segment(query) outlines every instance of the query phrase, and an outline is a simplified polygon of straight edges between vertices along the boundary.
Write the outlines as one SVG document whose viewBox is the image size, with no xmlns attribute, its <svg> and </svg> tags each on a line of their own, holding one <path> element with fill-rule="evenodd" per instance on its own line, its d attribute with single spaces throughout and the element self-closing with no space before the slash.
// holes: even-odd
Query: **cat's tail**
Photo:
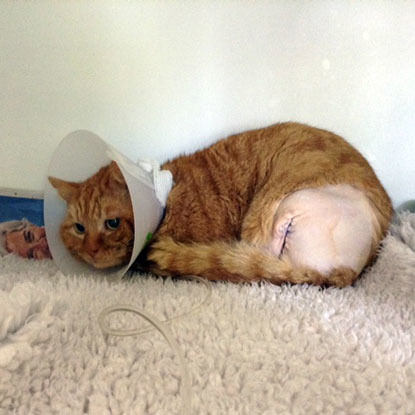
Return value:
<svg viewBox="0 0 415 415">
<path fill-rule="evenodd" d="M 147 257 L 151 261 L 156 264 L 155 271 L 165 275 L 197 275 L 210 280 L 225 280 L 235 282 L 251 282 L 263 280 L 276 284 L 291 283 L 295 284 L 306 283 L 316 285 L 332 285 L 340 287 L 351 285 L 357 277 L 357 273 L 352 268 L 337 268 L 327 275 L 323 275 L 316 270 L 293 267 L 287 260 L 281 259 L 264 250 L 243 241 L 227 242 L 195 243 L 187 244 L 177 242 L 173 239 L 164 237 L 151 245 Z"/>
</svg>

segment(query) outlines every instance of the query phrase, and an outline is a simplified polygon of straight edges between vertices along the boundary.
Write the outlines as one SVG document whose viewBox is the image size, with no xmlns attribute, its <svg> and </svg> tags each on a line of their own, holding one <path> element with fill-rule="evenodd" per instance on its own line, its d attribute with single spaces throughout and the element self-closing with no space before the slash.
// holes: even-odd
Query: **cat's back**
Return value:
<svg viewBox="0 0 415 415">
<path fill-rule="evenodd" d="M 242 220 L 252 200 L 261 188 L 269 187 L 277 199 L 300 189 L 315 188 L 331 184 L 348 184 L 365 192 L 376 209 L 386 211 L 384 223 L 388 221 L 392 210 L 389 198 L 372 168 L 363 156 L 343 138 L 329 131 L 294 122 L 286 122 L 255 130 L 251 130 L 222 139 L 209 147 L 190 155 L 181 156 L 167 163 L 162 167 L 172 171 L 176 185 L 169 198 L 167 215 L 163 228 L 173 230 L 177 238 L 181 233 L 190 239 L 199 239 L 200 235 L 210 235 L 213 240 L 226 235 L 237 238 Z"/>
<path fill-rule="evenodd" d="M 224 237 L 239 238 L 240 225 L 253 197 L 266 178 L 276 150 L 275 130 L 279 126 L 272 126 L 267 128 L 240 133 L 223 139 L 206 148 L 189 155 L 183 155 L 166 163 L 161 167 L 172 172 L 175 185 L 169 196 L 165 217 L 158 234 L 168 234 L 173 236 L 178 240 L 213 240 Z"/>
<path fill-rule="evenodd" d="M 317 176 L 324 176 L 330 181 L 337 182 L 358 183 L 362 181 L 377 180 L 373 170 L 365 158 L 351 145 L 343 138 L 329 131 L 296 122 L 285 122 L 276 124 L 263 128 L 239 133 L 220 140 L 212 145 L 193 154 L 181 156 L 167 163 L 162 167 L 172 171 L 176 182 L 194 182 L 196 177 L 216 182 L 227 181 L 232 181 L 234 189 L 238 191 L 242 190 L 239 184 L 250 187 L 261 186 L 268 177 L 271 171 L 278 171 L 280 175 L 280 180 L 289 183 L 291 179 L 317 179 Z"/>
</svg>

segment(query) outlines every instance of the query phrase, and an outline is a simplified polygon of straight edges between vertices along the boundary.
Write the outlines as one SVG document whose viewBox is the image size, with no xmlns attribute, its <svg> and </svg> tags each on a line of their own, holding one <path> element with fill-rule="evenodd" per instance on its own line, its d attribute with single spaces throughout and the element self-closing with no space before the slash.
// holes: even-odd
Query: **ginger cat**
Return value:
<svg viewBox="0 0 415 415">
<path fill-rule="evenodd" d="M 264 280 L 277 284 L 286 283 L 304 283 L 344 287 L 353 283 L 365 267 L 374 260 L 380 243 L 388 228 L 392 213 L 391 201 L 369 164 L 362 155 L 342 138 L 330 132 L 297 123 L 282 123 L 265 128 L 234 135 L 192 155 L 182 156 L 166 163 L 161 167 L 172 172 L 175 184 L 168 198 L 165 216 L 151 243 L 139 256 L 139 266 L 161 275 L 198 275 L 211 280 L 226 280 L 236 282 L 248 282 Z M 61 226 L 61 237 L 72 254 L 98 268 L 103 268 L 129 262 L 134 235 L 133 215 L 127 187 L 117 164 L 113 162 L 82 183 L 65 182 L 55 178 L 48 178 L 68 205 L 68 214 Z"/>
</svg>

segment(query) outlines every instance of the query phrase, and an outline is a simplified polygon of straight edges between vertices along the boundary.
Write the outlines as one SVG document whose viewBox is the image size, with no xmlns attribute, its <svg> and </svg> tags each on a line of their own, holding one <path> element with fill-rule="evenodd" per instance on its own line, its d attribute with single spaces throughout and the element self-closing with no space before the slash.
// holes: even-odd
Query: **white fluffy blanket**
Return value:
<svg viewBox="0 0 415 415">
<path fill-rule="evenodd" d="M 212 302 L 200 312 L 169 325 L 184 354 L 191 374 L 193 414 L 232 415 L 295 415 L 332 414 L 336 415 L 415 414 L 415 215 L 401 214 L 390 235 L 386 238 L 378 262 L 352 287 L 345 289 L 320 289 L 308 286 L 236 285 L 225 283 L 213 284 Z M 8 256 L 0 260 L 0 414 L 98 414 L 168 415 L 181 413 L 180 372 L 176 357 L 162 336 L 156 330 L 136 337 L 104 339 L 96 319 L 103 307 L 121 302 L 137 306 L 163 319 L 187 311 L 204 297 L 205 287 L 195 282 L 163 280 L 142 276 L 112 284 L 87 277 L 67 278 L 60 274 L 51 262 L 31 262 Z M 121 314 L 113 316 L 113 325 L 146 325 L 137 318 Z"/>
</svg>

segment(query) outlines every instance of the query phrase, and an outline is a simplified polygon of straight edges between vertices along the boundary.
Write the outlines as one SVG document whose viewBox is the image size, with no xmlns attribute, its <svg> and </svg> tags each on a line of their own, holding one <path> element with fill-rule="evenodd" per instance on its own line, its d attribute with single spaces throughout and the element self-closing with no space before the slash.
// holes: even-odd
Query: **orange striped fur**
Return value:
<svg viewBox="0 0 415 415">
<path fill-rule="evenodd" d="M 296 123 L 283 123 L 261 129 L 242 133 L 224 139 L 203 150 L 191 155 L 179 157 L 162 165 L 172 172 L 175 184 L 168 199 L 165 217 L 151 244 L 140 257 L 140 266 L 162 275 L 183 275 L 196 274 L 211 280 L 227 280 L 237 282 L 266 280 L 278 284 L 285 282 L 295 283 L 326 284 L 338 286 L 350 285 L 358 276 L 350 268 L 335 269 L 328 276 L 309 269 L 299 269 L 271 254 L 266 248 L 272 234 L 272 226 L 278 204 L 288 195 L 297 190 L 318 187 L 330 184 L 348 184 L 365 192 L 376 218 L 376 229 L 373 237 L 372 250 L 368 263 L 374 259 L 380 242 L 387 230 L 392 214 L 390 199 L 370 166 L 363 156 L 342 138 L 327 131 Z M 123 197 L 114 203 L 128 204 Z M 110 193 L 111 189 L 103 188 L 102 195 Z M 66 233 L 63 226 L 62 237 Z"/>
<path fill-rule="evenodd" d="M 58 191 L 61 197 L 66 201 L 68 208 L 66 217 L 60 227 L 60 235 L 65 245 L 74 256 L 98 268 L 106 268 L 128 262 L 131 256 L 134 238 L 134 218 L 128 190 L 121 172 L 115 162 L 103 168 L 85 182 L 79 183 L 68 182 L 49 176 L 49 181 Z M 105 224 L 107 220 L 120 218 L 120 226 L 114 230 L 109 229 Z M 85 233 L 78 233 L 75 224 L 81 224 L 85 229 Z"/>
</svg>

